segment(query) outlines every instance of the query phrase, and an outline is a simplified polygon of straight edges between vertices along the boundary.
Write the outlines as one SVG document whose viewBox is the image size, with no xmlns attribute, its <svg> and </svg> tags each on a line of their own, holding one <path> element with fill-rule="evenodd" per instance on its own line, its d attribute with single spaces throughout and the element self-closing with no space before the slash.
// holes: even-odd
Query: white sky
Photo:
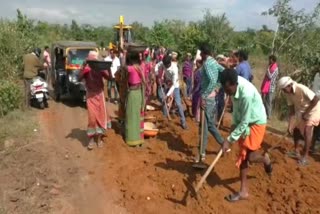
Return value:
<svg viewBox="0 0 320 214">
<path fill-rule="evenodd" d="M 178 19 L 186 21 L 194 21 L 202 19 L 204 9 L 209 9 L 215 14 L 219 14 L 226 13 L 228 18 L 232 25 L 237 30 L 242 30 L 248 28 L 260 28 L 264 23 L 273 29 L 275 26 L 275 20 L 271 17 L 260 16 L 262 12 L 273 6 L 274 0 L 180 0 L 88 0 L 46 0 L 0 0 L 1 3 L 0 14 L 3 18 L 14 18 L 18 8 L 29 17 L 38 20 L 47 21 L 51 23 L 65 23 L 70 24 L 73 18 L 79 23 L 84 23 L 96 25 L 104 25 L 108 26 L 117 23 L 120 15 L 124 15 L 126 24 L 135 21 L 142 22 L 144 25 L 151 26 L 155 20 L 171 19 Z M 292 4 L 295 9 L 306 9 L 307 11 L 313 8 L 319 0 L 292 0 Z"/>
</svg>

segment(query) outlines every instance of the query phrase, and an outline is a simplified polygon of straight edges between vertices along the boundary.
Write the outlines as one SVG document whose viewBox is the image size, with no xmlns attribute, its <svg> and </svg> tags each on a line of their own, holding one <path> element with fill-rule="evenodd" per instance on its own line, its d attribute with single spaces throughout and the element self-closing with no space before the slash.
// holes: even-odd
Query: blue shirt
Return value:
<svg viewBox="0 0 320 214">
<path fill-rule="evenodd" d="M 240 76 L 251 82 L 252 78 L 251 68 L 248 62 L 249 61 L 242 61 L 238 66 L 237 64 L 236 70 L 239 76 Z"/>
</svg>

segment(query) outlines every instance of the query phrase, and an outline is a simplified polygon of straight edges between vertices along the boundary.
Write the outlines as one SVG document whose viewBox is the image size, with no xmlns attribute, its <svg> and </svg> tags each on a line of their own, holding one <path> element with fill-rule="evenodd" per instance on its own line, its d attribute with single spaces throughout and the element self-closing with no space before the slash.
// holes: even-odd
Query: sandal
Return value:
<svg viewBox="0 0 320 214">
<path fill-rule="evenodd" d="M 299 159 L 300 158 L 300 154 L 294 151 L 290 151 L 288 152 L 287 153 L 288 157 L 290 157 L 295 159 Z"/>
<path fill-rule="evenodd" d="M 111 122 L 107 122 L 107 129 L 111 129 L 112 127 L 112 123 Z"/>
<path fill-rule="evenodd" d="M 104 144 L 104 143 L 101 139 L 98 143 L 98 148 L 102 148 Z"/>
<path fill-rule="evenodd" d="M 298 160 L 298 164 L 301 166 L 305 166 L 309 165 L 309 161 L 305 158 L 300 159 Z"/>
<path fill-rule="evenodd" d="M 231 194 L 225 197 L 225 201 L 226 200 L 229 202 L 235 202 L 243 200 L 247 200 L 248 198 L 249 197 L 244 197 L 239 194 L 241 193 L 234 193 L 236 194 Z"/>
<path fill-rule="evenodd" d="M 92 150 L 94 148 L 95 142 L 92 140 L 91 139 L 87 147 L 89 149 L 87 150 Z"/>
</svg>

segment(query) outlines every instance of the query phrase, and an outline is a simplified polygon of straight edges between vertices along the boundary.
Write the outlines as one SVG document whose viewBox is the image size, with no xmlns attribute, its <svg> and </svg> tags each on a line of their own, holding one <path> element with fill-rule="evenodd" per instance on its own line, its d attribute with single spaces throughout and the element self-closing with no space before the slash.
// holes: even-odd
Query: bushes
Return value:
<svg viewBox="0 0 320 214">
<path fill-rule="evenodd" d="M 22 15 L 20 11 L 18 11 L 17 21 L 12 21 L 1 19 L 0 22 L 0 74 L 1 78 L 0 83 L 0 117 L 2 117 L 15 109 L 22 107 L 22 102 L 23 98 L 21 88 L 21 81 L 18 80 L 22 77 L 23 63 L 22 56 L 27 53 L 36 45 L 38 40 L 34 31 L 33 22 L 26 17 Z"/>
<path fill-rule="evenodd" d="M 24 47 L 27 45 L 25 41 L 17 29 L 16 23 L 4 20 L 0 20 L 0 74 L 1 78 L 0 83 L 0 118 L 7 114 L 11 111 L 20 107 L 22 107 L 22 95 L 21 90 L 19 86 L 18 81 L 22 73 L 22 56 L 25 51 Z"/>
<path fill-rule="evenodd" d="M 15 83 L 11 81 L 5 80 L 1 80 L 0 83 L 0 117 L 1 117 L 9 113 L 9 112 L 22 106 L 22 92 L 20 87 Z"/>
</svg>

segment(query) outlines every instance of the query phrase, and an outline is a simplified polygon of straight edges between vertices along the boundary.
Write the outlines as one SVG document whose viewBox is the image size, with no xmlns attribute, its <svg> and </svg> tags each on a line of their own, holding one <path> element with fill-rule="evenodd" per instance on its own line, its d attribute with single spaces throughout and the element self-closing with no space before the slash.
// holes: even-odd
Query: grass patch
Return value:
<svg viewBox="0 0 320 214">
<path fill-rule="evenodd" d="M 6 140 L 11 139 L 22 139 L 27 140 L 33 137 L 34 135 L 34 129 L 37 129 L 38 125 L 35 118 L 35 112 L 31 111 L 26 111 L 16 110 L 12 112 L 11 112 L 7 115 L 1 118 L 0 119 L 0 144 L 2 145 Z"/>
</svg>

